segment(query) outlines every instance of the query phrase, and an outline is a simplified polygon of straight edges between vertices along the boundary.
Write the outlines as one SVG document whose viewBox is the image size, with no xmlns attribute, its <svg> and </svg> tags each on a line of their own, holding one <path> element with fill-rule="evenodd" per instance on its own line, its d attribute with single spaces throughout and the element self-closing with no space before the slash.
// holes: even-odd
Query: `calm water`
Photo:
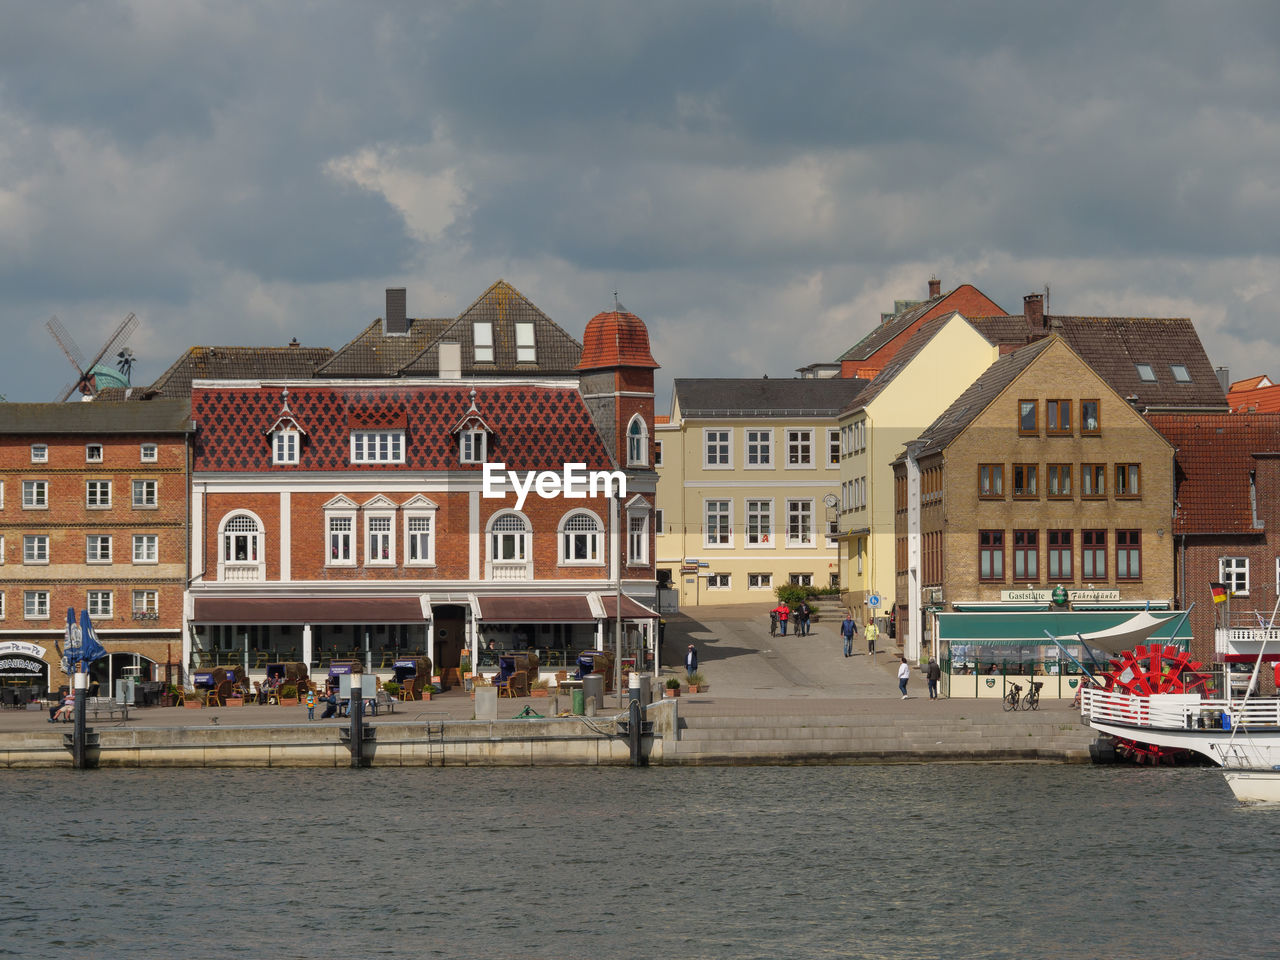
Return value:
<svg viewBox="0 0 1280 960">
<path fill-rule="evenodd" d="M 0 893 L 0 957 L 596 957 L 1149 958 L 1276 956 L 1275 912 L 1280 886 L 1280 811 L 1238 806 L 1218 773 L 1059 766 L 932 765 L 879 767 L 620 769 L 29 772 L 0 774 L 8 868 Z"/>
</svg>

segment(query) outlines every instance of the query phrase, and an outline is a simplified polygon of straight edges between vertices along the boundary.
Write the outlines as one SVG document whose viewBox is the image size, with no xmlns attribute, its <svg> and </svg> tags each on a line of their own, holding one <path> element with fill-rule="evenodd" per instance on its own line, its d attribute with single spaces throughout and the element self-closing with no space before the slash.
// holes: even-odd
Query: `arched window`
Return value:
<svg viewBox="0 0 1280 960">
<path fill-rule="evenodd" d="M 565 515 L 560 528 L 560 564 L 602 564 L 601 542 L 602 524 L 598 517 L 589 511 L 575 511 Z"/>
<path fill-rule="evenodd" d="M 648 466 L 648 436 L 645 421 L 638 413 L 631 419 L 627 433 L 628 445 L 627 464 L 633 466 Z"/>
<path fill-rule="evenodd" d="M 515 580 L 532 578 L 532 566 L 529 522 L 522 514 L 512 511 L 496 514 L 489 525 L 489 580 Z"/>
<path fill-rule="evenodd" d="M 264 560 L 262 525 L 258 518 L 246 512 L 239 512 L 226 517 L 221 526 L 219 560 L 220 580 L 264 580 L 265 564 Z"/>
</svg>

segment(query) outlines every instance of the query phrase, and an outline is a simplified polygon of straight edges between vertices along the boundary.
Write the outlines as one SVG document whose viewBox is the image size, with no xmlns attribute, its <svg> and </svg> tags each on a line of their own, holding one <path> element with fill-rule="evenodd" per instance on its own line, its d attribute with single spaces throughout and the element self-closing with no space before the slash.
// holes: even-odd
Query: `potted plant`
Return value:
<svg viewBox="0 0 1280 960">
<path fill-rule="evenodd" d="M 281 686 L 279 693 L 279 706 L 298 706 L 299 700 L 297 686 L 293 684 L 286 684 Z"/>
<path fill-rule="evenodd" d="M 700 692 L 705 681 L 701 673 L 697 672 L 688 673 L 687 680 L 688 689 L 691 694 Z"/>
<path fill-rule="evenodd" d="M 530 697 L 549 697 L 550 693 L 550 685 L 548 679 L 540 678 L 530 683 Z"/>
<path fill-rule="evenodd" d="M 680 691 L 680 681 L 675 675 L 667 678 L 665 685 L 665 696 L 669 698 L 679 697 Z"/>
<path fill-rule="evenodd" d="M 383 688 L 391 699 L 398 701 L 401 689 L 401 684 L 393 680 L 384 682 Z"/>
<path fill-rule="evenodd" d="M 244 704 L 244 698 L 241 691 L 237 690 L 225 698 L 224 705 L 228 707 L 242 707 Z"/>
<path fill-rule="evenodd" d="M 178 690 L 176 684 L 168 684 L 161 696 L 161 707 L 171 707 L 175 705 L 177 700 Z"/>
</svg>

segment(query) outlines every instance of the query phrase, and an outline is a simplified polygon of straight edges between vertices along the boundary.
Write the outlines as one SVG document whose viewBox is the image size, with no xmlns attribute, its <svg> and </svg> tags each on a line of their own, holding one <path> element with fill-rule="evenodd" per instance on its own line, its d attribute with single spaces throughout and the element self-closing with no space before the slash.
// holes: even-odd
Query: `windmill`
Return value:
<svg viewBox="0 0 1280 960">
<path fill-rule="evenodd" d="M 77 379 L 66 386 L 57 398 L 57 402 L 64 402 L 77 390 L 90 397 L 95 396 L 103 386 L 129 386 L 133 359 L 133 352 L 123 345 L 137 325 L 136 316 L 131 312 L 115 329 L 90 363 L 85 363 L 83 354 L 57 317 L 51 317 L 46 326 L 77 372 Z M 108 366 L 99 366 L 103 358 L 118 347 L 122 347 L 116 355 L 119 375 Z"/>
</svg>

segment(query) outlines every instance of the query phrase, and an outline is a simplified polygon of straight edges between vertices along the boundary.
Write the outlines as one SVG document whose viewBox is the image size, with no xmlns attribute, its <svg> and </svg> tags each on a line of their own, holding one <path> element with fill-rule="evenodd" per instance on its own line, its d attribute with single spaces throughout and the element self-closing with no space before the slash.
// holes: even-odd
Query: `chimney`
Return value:
<svg viewBox="0 0 1280 960">
<path fill-rule="evenodd" d="M 1229 368 L 1224 366 L 1215 368 L 1215 374 L 1224 393 L 1229 393 L 1231 384 Z"/>
<path fill-rule="evenodd" d="M 386 288 L 386 305 L 384 323 L 384 334 L 391 335 L 396 334 L 403 335 L 408 333 L 408 323 L 406 315 L 406 288 Z"/>
<path fill-rule="evenodd" d="M 940 296 L 940 280 L 935 276 L 931 276 L 928 282 L 929 299 L 933 299 Z"/>
<path fill-rule="evenodd" d="M 1043 295 L 1038 293 L 1024 296 L 1024 316 L 1030 331 L 1034 334 L 1044 333 L 1046 328 L 1043 310 Z"/>
</svg>

